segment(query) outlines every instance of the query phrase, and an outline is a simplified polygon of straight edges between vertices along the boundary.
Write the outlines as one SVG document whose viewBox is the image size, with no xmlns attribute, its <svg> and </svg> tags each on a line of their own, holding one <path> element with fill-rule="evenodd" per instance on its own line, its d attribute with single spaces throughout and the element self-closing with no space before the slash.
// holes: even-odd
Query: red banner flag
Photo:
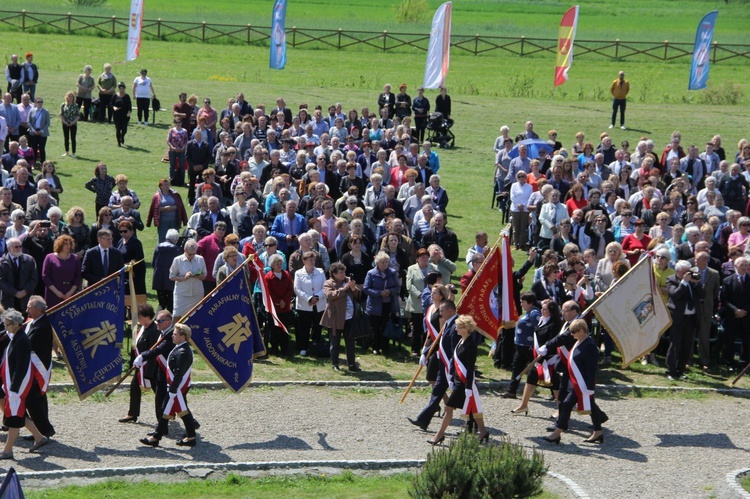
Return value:
<svg viewBox="0 0 750 499">
<path fill-rule="evenodd" d="M 564 15 L 560 24 L 559 31 L 558 50 L 554 85 L 558 86 L 566 82 L 568 78 L 568 71 L 572 64 L 573 56 L 573 47 L 577 26 L 579 6 L 576 6 L 569 9 Z"/>
<path fill-rule="evenodd" d="M 477 324 L 477 330 L 496 342 L 500 330 L 504 327 L 513 327 L 518 318 L 518 314 L 514 304 L 513 297 L 512 259 L 510 253 L 510 246 L 508 237 L 504 234 L 498 243 L 492 249 L 462 296 L 458 309 L 458 313 L 472 316 Z"/>
</svg>

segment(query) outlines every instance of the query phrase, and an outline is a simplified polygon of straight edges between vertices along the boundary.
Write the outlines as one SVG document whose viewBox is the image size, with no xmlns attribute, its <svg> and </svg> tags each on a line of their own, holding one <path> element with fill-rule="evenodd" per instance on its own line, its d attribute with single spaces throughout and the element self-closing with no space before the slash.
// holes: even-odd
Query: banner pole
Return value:
<svg viewBox="0 0 750 499">
<path fill-rule="evenodd" d="M 410 392 L 416 381 L 416 380 L 424 366 L 420 364 L 417 371 L 413 377 L 410 383 L 407 387 L 400 401 L 401 405 L 403 403 Z M 426 356 L 427 360 L 431 357 L 435 349 L 439 343 L 442 337 L 445 326 L 444 323 L 439 333 L 435 340 L 432 344 Z"/>
<path fill-rule="evenodd" d="M 250 259 L 248 257 L 243 263 L 238 265 L 238 267 L 231 272 L 221 283 L 197 303 L 197 304 L 181 317 L 177 323 L 184 324 L 185 320 L 191 316 L 194 312 L 196 310 L 212 297 L 219 290 L 223 287 L 226 282 L 227 282 L 246 265 L 249 263 Z"/>
</svg>

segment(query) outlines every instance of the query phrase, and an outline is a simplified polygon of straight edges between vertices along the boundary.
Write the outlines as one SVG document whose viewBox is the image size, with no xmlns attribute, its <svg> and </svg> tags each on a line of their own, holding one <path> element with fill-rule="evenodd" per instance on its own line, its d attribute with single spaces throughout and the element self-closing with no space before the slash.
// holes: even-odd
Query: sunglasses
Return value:
<svg viewBox="0 0 750 499">
<path fill-rule="evenodd" d="M 264 247 L 275 247 L 278 245 L 276 244 L 265 244 Z"/>
<path fill-rule="evenodd" d="M 131 232 L 129 230 L 125 229 L 124 230 L 120 230 L 119 233 L 124 234 L 129 233 L 127 232 Z"/>
</svg>

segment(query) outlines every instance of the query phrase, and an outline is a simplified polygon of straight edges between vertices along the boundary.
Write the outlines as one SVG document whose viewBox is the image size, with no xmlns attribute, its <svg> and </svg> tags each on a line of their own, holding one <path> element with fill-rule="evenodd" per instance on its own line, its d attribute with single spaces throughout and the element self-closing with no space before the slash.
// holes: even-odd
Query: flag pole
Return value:
<svg viewBox="0 0 750 499">
<path fill-rule="evenodd" d="M 199 308 L 221 289 L 224 285 L 227 282 L 237 273 L 245 267 L 250 262 L 250 258 L 247 258 L 243 263 L 239 264 L 237 268 L 232 271 L 220 284 L 209 293 L 205 296 L 194 306 L 177 321 L 177 323 L 184 324 L 185 320 L 188 318 Z"/>
<path fill-rule="evenodd" d="M 131 311 L 131 345 L 135 338 L 135 333 L 138 322 L 137 319 L 138 316 L 137 311 L 138 307 L 134 279 L 134 267 L 138 262 L 132 261 L 125 266 L 129 276 L 129 287 L 131 303 L 130 307 Z"/>
<path fill-rule="evenodd" d="M 113 385 L 110 388 L 105 394 L 105 397 L 109 397 L 122 383 L 136 368 L 133 364 L 126 373 L 122 375 L 118 381 Z M 153 350 L 155 348 L 164 341 L 164 337 L 160 336 L 158 340 L 151 346 L 149 350 Z"/>
<path fill-rule="evenodd" d="M 750 371 L 750 362 L 735 378 L 730 384 L 730 387 L 734 387 L 739 380 L 746 374 L 749 369 Z"/>
<path fill-rule="evenodd" d="M 417 370 L 410 383 L 407 387 L 400 401 L 401 405 L 409 393 L 421 371 L 423 366 L 419 365 Z M 428 352 L 427 359 L 431 356 L 442 337 L 443 333 L 444 325 Z M 508 237 L 506 232 L 510 225 L 508 223 L 505 228 L 500 233 L 496 242 L 492 248 L 499 247 L 499 244 L 503 237 Z M 467 288 L 467 290 L 471 287 L 484 266 L 487 262 L 486 258 L 475 275 Z M 467 293 L 463 293 L 456 304 L 457 311 Z"/>
</svg>

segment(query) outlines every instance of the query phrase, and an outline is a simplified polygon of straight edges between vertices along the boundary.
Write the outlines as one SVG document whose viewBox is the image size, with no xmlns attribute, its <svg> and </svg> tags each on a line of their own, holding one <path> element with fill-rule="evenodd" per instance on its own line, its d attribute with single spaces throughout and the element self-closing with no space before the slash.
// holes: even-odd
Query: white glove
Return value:
<svg viewBox="0 0 750 499">
<path fill-rule="evenodd" d="M 423 354 L 420 356 L 419 365 L 427 367 L 427 359 L 425 355 L 426 354 Z"/>
<path fill-rule="evenodd" d="M 546 356 L 548 352 L 547 346 L 546 345 L 542 345 L 537 351 L 538 355 L 541 356 Z"/>
<path fill-rule="evenodd" d="M 451 391 L 454 390 L 454 384 L 453 382 L 449 382 L 449 388 Z"/>
<path fill-rule="evenodd" d="M 8 398 L 10 407 L 16 407 L 20 406 L 21 400 L 20 394 L 14 393 L 11 392 Z"/>
<path fill-rule="evenodd" d="M 472 396 L 473 396 L 473 391 L 470 389 L 465 389 L 465 395 L 468 399 L 469 398 Z"/>
<path fill-rule="evenodd" d="M 138 355 L 134 361 L 133 364 L 136 368 L 140 368 L 145 364 L 145 360 L 144 360 L 142 355 Z"/>
</svg>

